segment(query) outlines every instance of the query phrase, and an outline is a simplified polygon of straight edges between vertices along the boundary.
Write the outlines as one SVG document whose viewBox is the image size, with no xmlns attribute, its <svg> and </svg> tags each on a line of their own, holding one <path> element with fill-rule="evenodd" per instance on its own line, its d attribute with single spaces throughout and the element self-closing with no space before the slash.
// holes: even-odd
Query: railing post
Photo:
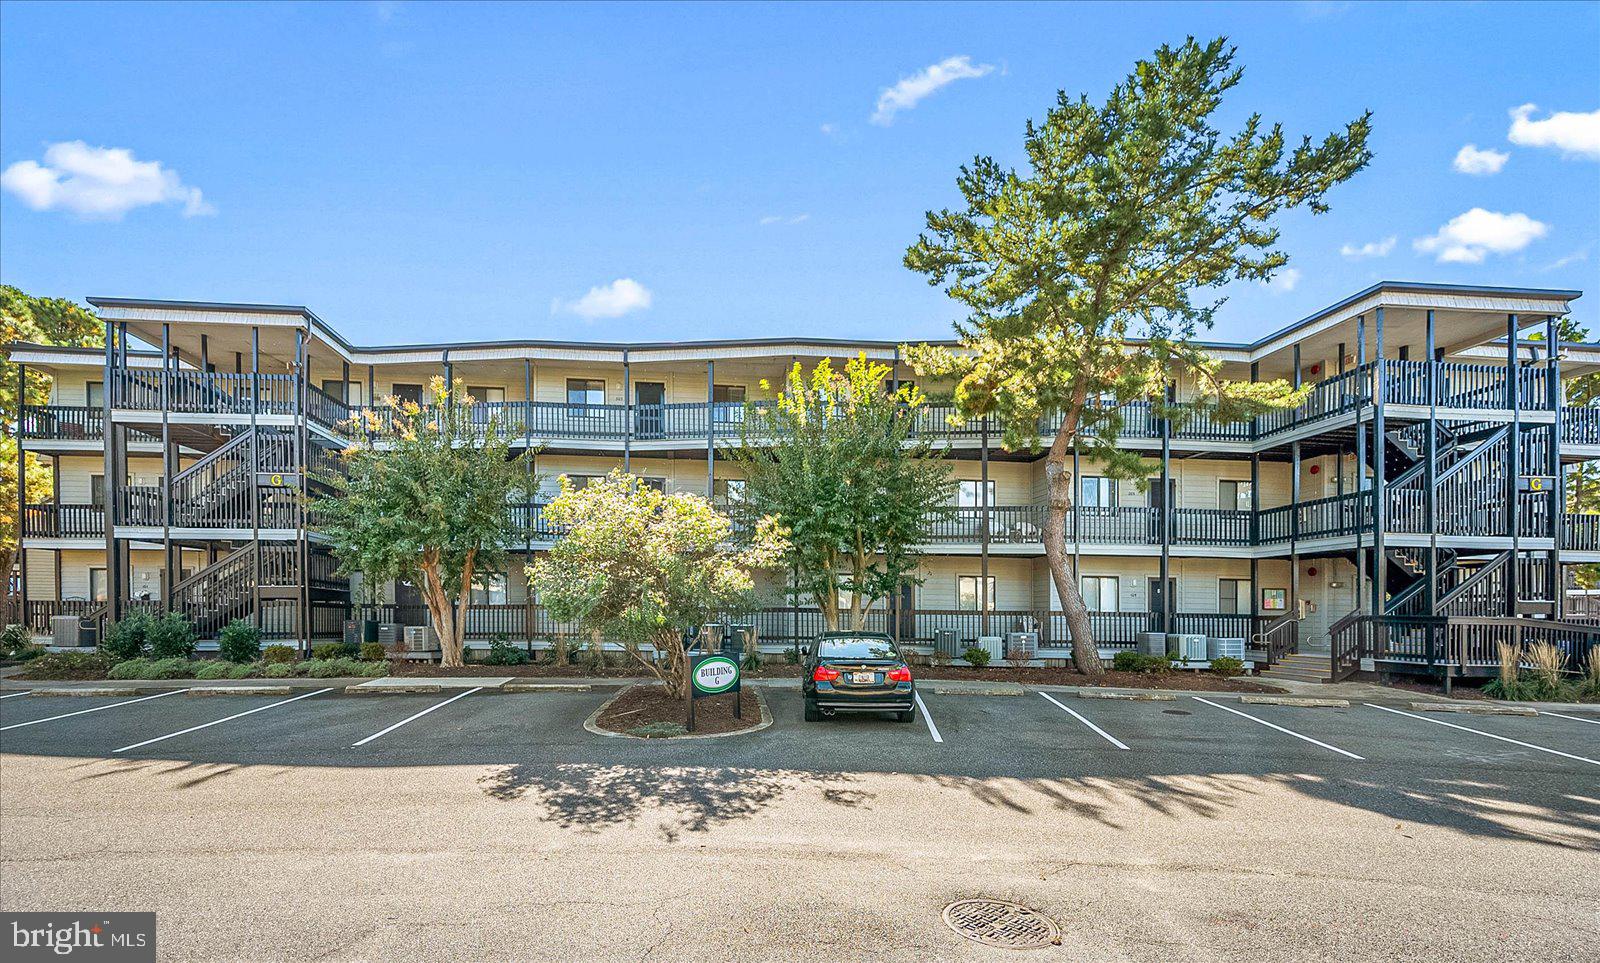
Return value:
<svg viewBox="0 0 1600 963">
<path fill-rule="evenodd" d="M 1547 318 L 1546 338 L 1548 346 L 1546 377 L 1547 405 L 1552 413 L 1549 453 L 1549 469 L 1554 480 L 1550 497 L 1552 505 L 1550 528 L 1552 541 L 1547 575 L 1552 604 L 1551 617 L 1560 620 L 1564 615 L 1565 587 L 1562 575 L 1561 556 L 1565 534 L 1565 480 L 1562 468 L 1562 436 L 1561 425 L 1564 396 L 1560 380 L 1559 360 L 1561 345 L 1561 336 L 1558 316 L 1552 314 Z"/>
<path fill-rule="evenodd" d="M 1384 614 L 1387 591 L 1387 571 L 1385 530 L 1387 521 L 1386 504 L 1386 443 L 1385 404 L 1387 385 L 1386 373 L 1387 365 L 1384 353 L 1384 332 L 1385 310 L 1381 305 L 1375 309 L 1375 366 L 1373 432 L 1373 530 L 1374 560 L 1373 585 L 1373 611 L 1376 616 Z"/>
<path fill-rule="evenodd" d="M 1507 392 L 1507 406 L 1512 413 L 1506 454 L 1505 483 L 1506 520 L 1511 543 L 1511 558 L 1506 573 L 1506 586 L 1505 613 L 1512 617 L 1517 616 L 1521 587 L 1517 563 L 1520 557 L 1520 503 L 1521 441 L 1520 392 L 1517 385 L 1519 360 L 1518 352 L 1519 320 L 1516 314 L 1507 314 L 1506 388 Z"/>
</svg>

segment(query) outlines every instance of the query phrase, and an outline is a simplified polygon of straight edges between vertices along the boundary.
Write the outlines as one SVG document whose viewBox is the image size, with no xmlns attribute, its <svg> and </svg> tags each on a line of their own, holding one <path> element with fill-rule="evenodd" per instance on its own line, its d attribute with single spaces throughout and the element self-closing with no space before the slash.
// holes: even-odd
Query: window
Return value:
<svg viewBox="0 0 1600 963">
<path fill-rule="evenodd" d="M 89 588 L 90 600 L 96 602 L 103 602 L 107 600 L 107 568 L 89 568 Z"/>
<path fill-rule="evenodd" d="M 1119 605 L 1119 579 L 1114 576 L 1086 576 L 1081 577 L 1081 590 L 1087 609 L 1092 612 L 1117 612 Z"/>
<path fill-rule="evenodd" d="M 1085 475 L 1080 477 L 1079 494 L 1079 506 L 1089 508 L 1115 508 L 1117 504 L 1117 492 L 1114 480 L 1099 476 Z"/>
<path fill-rule="evenodd" d="M 90 479 L 90 505 L 103 510 L 106 505 L 105 478 L 104 474 L 91 474 Z"/>
<path fill-rule="evenodd" d="M 958 483 L 957 498 L 957 507 L 964 508 L 980 508 L 982 504 L 980 500 L 985 486 L 982 481 L 963 480 Z M 991 479 L 987 484 L 987 504 L 991 507 L 995 506 L 995 482 Z"/>
<path fill-rule="evenodd" d="M 1240 510 L 1247 511 L 1251 509 L 1252 495 L 1252 485 L 1251 481 L 1229 480 L 1220 480 L 1219 485 L 1219 508 L 1223 510 Z"/>
<path fill-rule="evenodd" d="M 475 403 L 502 404 L 506 401 L 505 389 L 503 387 L 477 386 L 468 385 L 466 389 L 467 395 L 471 397 Z"/>
<path fill-rule="evenodd" d="M 599 407 L 605 404 L 605 384 L 604 380 L 588 379 L 575 379 L 569 378 L 566 382 L 566 391 L 570 417 L 583 417 L 598 418 L 603 415 Z"/>
<path fill-rule="evenodd" d="M 599 480 L 602 476 L 596 475 L 569 473 L 563 473 L 563 477 L 567 479 L 575 490 L 581 490 L 585 488 L 590 484 Z"/>
<path fill-rule="evenodd" d="M 664 494 L 666 491 L 666 479 L 662 477 L 641 477 L 640 482 L 643 487 L 654 489 L 656 491 Z"/>
<path fill-rule="evenodd" d="M 105 401 L 103 381 L 91 381 L 86 383 L 86 403 L 89 408 L 102 409 Z"/>
<path fill-rule="evenodd" d="M 980 576 L 958 575 L 958 609 L 962 611 L 980 611 Z M 987 580 L 987 609 L 994 612 L 996 605 L 996 578 L 990 575 Z"/>
<path fill-rule="evenodd" d="M 1219 582 L 1219 612 L 1223 614 L 1239 614 L 1249 612 L 1250 584 L 1249 579 L 1221 578 Z"/>
<path fill-rule="evenodd" d="M 391 387 L 391 393 L 402 402 L 411 402 L 419 405 L 423 404 L 423 386 L 419 384 L 393 383 Z"/>
<path fill-rule="evenodd" d="M 479 605 L 503 605 L 507 603 L 507 576 L 502 573 L 484 573 L 473 576 L 470 604 Z"/>
<path fill-rule="evenodd" d="M 742 385 L 714 385 L 712 390 L 713 410 L 713 420 L 722 423 L 735 423 L 742 422 L 744 415 L 744 404 L 746 400 L 746 387 Z"/>
<path fill-rule="evenodd" d="M 744 479 L 729 479 L 719 478 L 713 480 L 713 501 L 720 505 L 732 505 L 743 504 L 746 484 Z"/>
<path fill-rule="evenodd" d="M 895 659 L 899 657 L 891 640 L 868 637 L 825 637 L 818 640 L 818 655 L 823 658 L 834 659 L 865 659 L 880 660 Z"/>
</svg>

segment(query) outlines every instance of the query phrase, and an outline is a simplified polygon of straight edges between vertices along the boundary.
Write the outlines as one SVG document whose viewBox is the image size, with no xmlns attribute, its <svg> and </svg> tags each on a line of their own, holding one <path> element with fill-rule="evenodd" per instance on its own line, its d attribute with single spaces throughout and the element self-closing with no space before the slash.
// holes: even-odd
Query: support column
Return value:
<svg viewBox="0 0 1600 963">
<path fill-rule="evenodd" d="M 261 470 L 259 444 L 258 416 L 261 409 L 260 386 L 260 359 L 259 326 L 251 326 L 251 382 L 250 460 L 252 481 L 255 473 Z M 252 484 L 250 499 L 250 507 L 252 530 L 252 547 L 253 589 L 252 620 L 257 631 L 265 629 L 262 613 L 260 585 L 262 576 L 262 550 L 260 538 L 260 490 Z"/>
<path fill-rule="evenodd" d="M 1564 403 L 1564 392 L 1560 377 L 1561 334 L 1558 316 L 1552 315 L 1547 318 L 1546 340 L 1548 344 L 1547 377 L 1548 406 L 1553 414 L 1549 452 L 1549 470 L 1555 480 L 1552 495 L 1551 527 L 1552 547 L 1548 561 L 1551 597 L 1553 605 L 1551 618 L 1560 619 L 1565 615 L 1565 583 L 1562 573 L 1561 557 L 1565 528 L 1565 483 L 1561 457 L 1562 443 L 1562 410 Z"/>
<path fill-rule="evenodd" d="M 1164 413 L 1161 419 L 1161 468 L 1159 484 L 1161 491 L 1160 503 L 1162 516 L 1159 521 L 1160 543 L 1159 582 L 1162 605 L 1160 616 L 1160 631 L 1168 633 L 1173 631 L 1173 611 L 1176 601 L 1172 598 L 1170 550 L 1174 510 L 1170 477 L 1171 443 L 1171 419 Z M 1165 404 L 1170 407 L 1174 402 L 1174 385 L 1169 382 L 1165 388 Z"/>
<path fill-rule="evenodd" d="M 1522 589 L 1519 570 L 1521 513 L 1520 508 L 1521 450 L 1521 432 L 1518 343 L 1519 328 L 1518 315 L 1508 313 L 1506 332 L 1507 347 L 1506 360 L 1506 406 L 1511 412 L 1505 470 L 1506 519 L 1511 543 L 1511 554 L 1506 576 L 1505 611 L 1506 616 L 1516 616 Z"/>
<path fill-rule="evenodd" d="M 174 463 L 170 433 L 171 387 L 177 370 L 170 342 L 170 324 L 162 323 L 163 377 L 161 381 L 162 407 L 161 435 L 162 455 L 162 513 L 163 575 L 161 588 L 163 612 L 172 612 L 172 590 L 177 580 L 170 529 L 173 515 L 172 486 Z"/>
<path fill-rule="evenodd" d="M 1298 544 L 1300 529 L 1300 507 L 1302 500 L 1302 479 L 1301 442 L 1297 439 L 1291 442 L 1291 480 L 1290 545 L 1290 611 L 1298 614 L 1300 599 L 1300 560 L 1298 552 Z M 1292 383 L 1296 390 L 1302 386 L 1302 365 L 1301 346 L 1297 341 L 1292 348 L 1293 374 Z"/>
<path fill-rule="evenodd" d="M 24 547 L 25 520 L 27 502 L 26 491 L 27 457 L 22 444 L 24 419 L 20 416 L 26 404 L 26 365 L 18 363 L 17 368 L 17 396 L 18 416 L 15 426 L 15 436 L 17 456 L 17 476 L 16 493 L 17 497 L 16 524 L 17 562 L 19 575 L 20 609 L 18 621 L 27 624 L 28 580 L 27 553 Z M 59 486 L 59 476 L 54 476 L 53 486 Z M 10 573 L 4 573 L 8 579 Z"/>
<path fill-rule="evenodd" d="M 1386 361 L 1384 353 L 1384 307 L 1375 308 L 1373 452 L 1373 503 L 1374 535 L 1373 609 L 1375 614 L 1384 614 L 1387 594 L 1387 572 L 1385 534 L 1387 524 L 1386 507 L 1386 447 L 1385 434 Z"/>
<path fill-rule="evenodd" d="M 622 357 L 624 379 L 623 386 L 623 397 L 625 409 L 624 432 L 624 473 L 631 473 L 631 444 L 634 434 L 634 406 L 631 387 L 631 369 L 628 349 L 623 347 Z"/>
<path fill-rule="evenodd" d="M 1356 538 L 1357 580 L 1355 596 L 1358 611 L 1366 594 L 1367 559 L 1364 544 L 1366 528 L 1361 507 L 1368 488 L 1366 457 L 1365 403 L 1358 399 L 1355 425 L 1356 499 Z M 1363 371 L 1367 362 L 1365 314 L 1357 317 L 1357 372 Z M 1369 611 L 1374 616 L 1382 614 L 1381 609 Z M 1365 388 L 1373 383 L 1368 379 Z M 1358 375 L 1358 382 L 1364 376 Z"/>
<path fill-rule="evenodd" d="M 980 635 L 990 635 L 990 609 L 992 602 L 989 591 L 990 514 L 991 508 L 988 492 L 989 486 L 989 418 L 985 415 L 980 424 L 980 560 L 979 611 Z"/>
<path fill-rule="evenodd" d="M 525 533 L 525 548 L 531 563 L 532 545 L 534 538 L 534 514 L 537 494 L 534 490 L 535 473 L 532 440 L 532 382 L 531 359 L 524 358 L 524 369 L 523 435 L 525 472 L 525 497 L 528 525 Z M 535 627 L 532 595 L 530 590 L 528 633 L 531 639 Z"/>
<path fill-rule="evenodd" d="M 305 471 L 308 453 L 307 408 L 309 381 L 309 347 L 305 328 L 296 328 L 295 361 L 296 381 L 295 390 L 295 441 L 294 464 L 299 471 L 298 491 L 301 501 L 296 539 L 298 565 L 299 633 L 304 641 L 304 656 L 310 657 L 312 636 L 312 616 L 310 608 L 308 520 L 303 506 L 307 490 Z"/>
<path fill-rule="evenodd" d="M 1437 416 L 1437 398 L 1438 363 L 1435 359 L 1436 331 L 1434 310 L 1428 309 L 1425 315 L 1425 332 L 1427 367 L 1427 386 L 1429 401 L 1429 413 L 1424 451 L 1425 465 L 1424 471 L 1425 509 L 1429 534 L 1428 556 L 1424 576 L 1426 580 L 1424 587 L 1424 613 L 1429 616 L 1436 615 L 1439 570 L 1438 547 L 1438 527 L 1436 482 L 1438 461 L 1437 454 L 1438 421 Z"/>
<path fill-rule="evenodd" d="M 707 381 L 706 412 L 707 432 L 706 436 L 707 446 L 706 464 L 707 470 L 707 485 L 706 494 L 708 499 L 712 499 L 714 492 L 714 458 L 715 454 L 714 439 L 715 426 L 714 421 L 714 360 L 707 360 Z"/>
</svg>

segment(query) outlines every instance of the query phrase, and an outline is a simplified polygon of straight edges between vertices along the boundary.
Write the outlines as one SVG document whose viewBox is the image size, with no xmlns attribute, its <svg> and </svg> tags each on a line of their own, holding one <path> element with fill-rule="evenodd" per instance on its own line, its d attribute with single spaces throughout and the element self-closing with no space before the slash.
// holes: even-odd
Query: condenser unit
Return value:
<svg viewBox="0 0 1600 963">
<path fill-rule="evenodd" d="M 955 658 L 958 654 L 958 632 L 953 629 L 937 629 L 934 633 L 935 650 L 938 655 L 947 658 Z"/>
<path fill-rule="evenodd" d="M 391 648 L 401 643 L 404 637 L 404 631 L 405 627 L 397 623 L 380 623 L 378 629 L 378 641 L 387 648 Z"/>
<path fill-rule="evenodd" d="M 1037 657 L 1038 645 L 1038 632 L 1016 631 L 1009 633 L 1006 637 L 1006 657 L 1009 661 L 1018 662 L 1031 661 Z"/>
<path fill-rule="evenodd" d="M 981 636 L 976 641 L 976 646 L 987 651 L 992 662 L 1005 658 L 1004 641 L 1000 636 Z"/>
<path fill-rule="evenodd" d="M 1141 654 L 1153 656 L 1163 656 L 1167 654 L 1167 637 L 1165 633 L 1155 632 L 1138 633 L 1138 650 Z"/>
<path fill-rule="evenodd" d="M 406 626 L 404 637 L 405 649 L 410 652 L 430 652 L 439 649 L 437 636 L 431 626 Z"/>
<path fill-rule="evenodd" d="M 1197 634 L 1168 634 L 1168 654 L 1173 655 L 1181 661 L 1205 661 L 1207 657 L 1207 643 L 1206 636 Z"/>
<path fill-rule="evenodd" d="M 1213 660 L 1221 658 L 1229 658 L 1236 659 L 1242 662 L 1245 658 L 1245 640 L 1241 638 L 1234 639 L 1226 638 L 1208 638 L 1206 647 L 1208 659 Z"/>
</svg>

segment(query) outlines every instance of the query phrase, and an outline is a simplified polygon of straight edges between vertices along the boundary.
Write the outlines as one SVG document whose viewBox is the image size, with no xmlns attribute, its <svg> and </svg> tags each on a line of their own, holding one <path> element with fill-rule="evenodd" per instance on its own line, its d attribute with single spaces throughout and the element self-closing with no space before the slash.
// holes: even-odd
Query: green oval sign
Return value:
<svg viewBox="0 0 1600 963">
<path fill-rule="evenodd" d="M 692 670 L 692 685 L 697 693 L 703 695 L 713 695 L 726 692 L 738 685 L 740 677 L 739 665 L 734 659 L 720 655 L 703 658 Z"/>
</svg>

